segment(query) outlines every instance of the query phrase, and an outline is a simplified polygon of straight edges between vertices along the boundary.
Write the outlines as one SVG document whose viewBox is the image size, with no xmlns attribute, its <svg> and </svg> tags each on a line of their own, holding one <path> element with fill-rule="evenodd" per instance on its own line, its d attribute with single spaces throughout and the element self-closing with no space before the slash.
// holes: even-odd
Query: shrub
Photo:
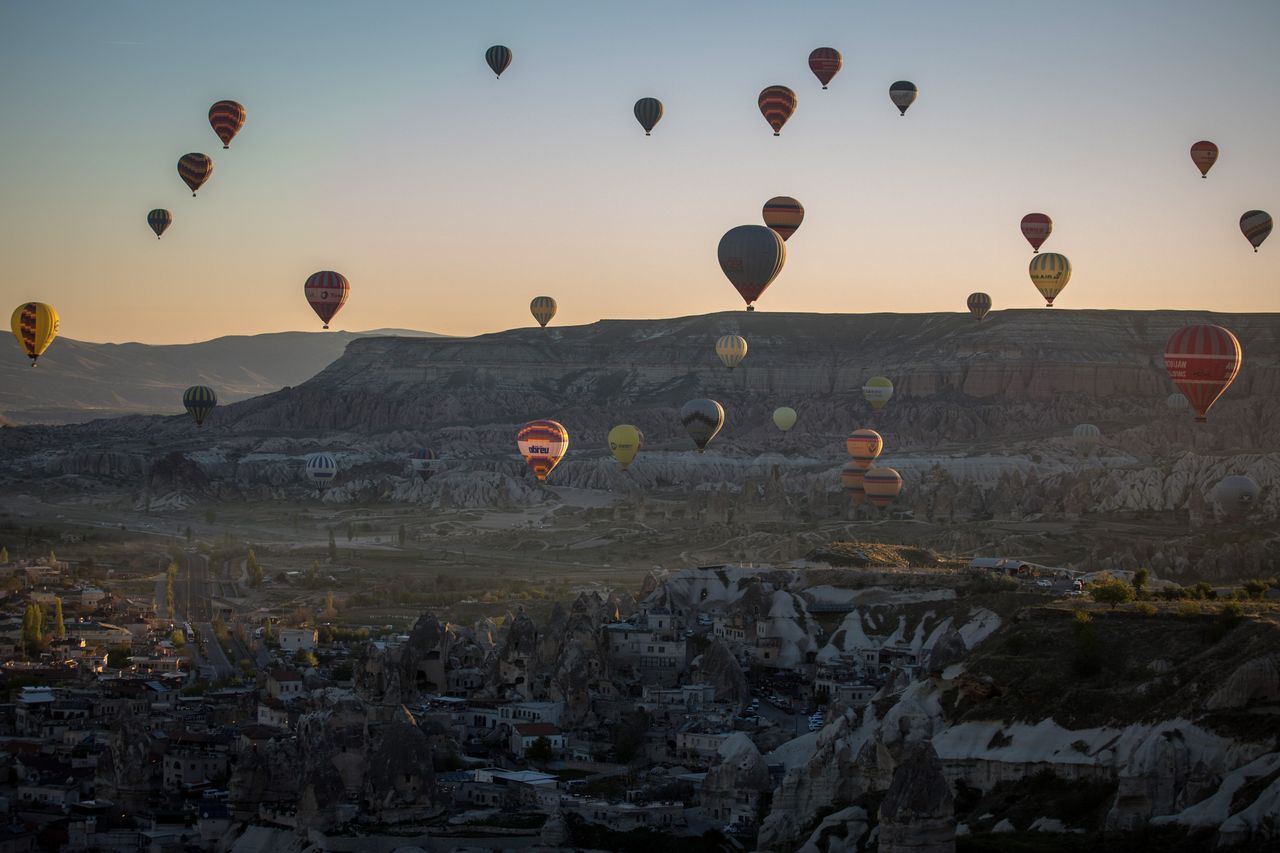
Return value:
<svg viewBox="0 0 1280 853">
<path fill-rule="evenodd" d="M 1129 584 L 1117 579 L 1113 579 L 1092 585 L 1089 590 L 1093 600 L 1107 604 L 1113 610 L 1117 605 L 1133 601 L 1137 597 L 1134 587 Z"/>
<path fill-rule="evenodd" d="M 1259 579 L 1253 579 L 1245 581 L 1242 585 L 1242 590 L 1249 599 L 1256 600 L 1261 600 L 1264 598 L 1269 586 L 1266 580 Z"/>
<path fill-rule="evenodd" d="M 1155 616 L 1159 610 L 1153 604 L 1143 601 L 1136 604 L 1135 609 L 1138 613 L 1144 616 L 1149 617 Z"/>
<path fill-rule="evenodd" d="M 1177 605 L 1177 612 L 1180 617 L 1192 617 L 1200 615 L 1202 611 L 1202 607 L 1198 600 L 1185 599 L 1179 601 Z"/>
</svg>

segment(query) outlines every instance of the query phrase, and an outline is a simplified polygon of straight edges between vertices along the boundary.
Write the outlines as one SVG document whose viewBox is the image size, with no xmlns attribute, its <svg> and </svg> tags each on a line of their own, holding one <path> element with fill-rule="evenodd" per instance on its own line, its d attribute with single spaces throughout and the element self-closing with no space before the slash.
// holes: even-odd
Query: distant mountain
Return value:
<svg viewBox="0 0 1280 853">
<path fill-rule="evenodd" d="M 202 384 L 213 387 L 221 403 L 239 401 L 305 382 L 340 357 L 351 341 L 370 336 L 437 337 L 431 333 L 396 329 L 386 329 L 361 332 L 286 332 L 244 336 L 228 336 L 191 344 L 167 345 L 91 343 L 64 338 L 57 339 L 34 370 L 10 335 L 0 347 L 0 423 L 78 423 L 109 416 L 132 414 L 171 414 L 182 411 L 180 395 L 189 385 Z"/>
</svg>

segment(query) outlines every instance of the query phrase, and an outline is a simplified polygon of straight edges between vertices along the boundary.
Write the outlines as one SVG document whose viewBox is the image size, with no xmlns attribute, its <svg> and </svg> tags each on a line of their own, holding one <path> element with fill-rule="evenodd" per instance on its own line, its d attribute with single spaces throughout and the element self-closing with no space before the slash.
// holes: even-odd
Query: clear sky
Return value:
<svg viewBox="0 0 1280 853">
<path fill-rule="evenodd" d="M 408 2 L 49 0 L 0 3 L 0 288 L 10 304 L 37 298 L 60 309 L 64 335 L 88 340 L 178 342 L 231 334 L 320 327 L 301 295 L 304 278 L 320 268 L 342 271 L 354 290 L 334 327 L 357 329 L 397 326 L 465 335 L 529 324 L 528 300 L 545 292 L 561 303 L 557 324 L 682 315 L 743 307 L 716 264 L 715 247 L 725 229 L 760 220 L 760 204 L 775 194 L 794 195 L 808 210 L 782 274 L 762 299 L 759 310 L 842 312 L 961 310 L 970 290 L 986 290 L 999 308 L 1042 305 L 1026 274 L 1031 253 L 1017 227 L 1024 212 L 1045 211 L 1056 223 L 1045 250 L 1066 253 L 1075 269 L 1061 308 L 1199 308 L 1228 311 L 1280 311 L 1280 236 L 1255 255 L 1237 229 L 1239 215 L 1251 207 L 1280 212 L 1280 3 L 1173 0 L 822 2 L 646 0 Z M 759 89 L 778 82 L 797 90 L 799 109 L 776 139 L 755 106 Z M 207 125 L 207 107 L 222 97 L 245 103 L 249 121 L 227 152 Z M 176 176 L 176 159 L 190 150 L 213 155 L 216 172 L 195 200 Z M 807 52 L 820 45 L 841 49 L 846 67 L 824 93 L 807 68 Z M 649 94 L 663 100 L 667 114 L 647 139 L 631 114 L 633 101 Z M 1202 137 L 1218 142 L 1223 154 L 1207 180 L 1200 180 L 1187 148 Z M 903 119 L 889 102 L 887 87 L 898 78 L 916 81 L 921 96 Z M 512 47 L 515 61 L 499 82 L 482 56 L 495 42 Z M 175 224 L 158 243 L 144 222 L 152 206 L 172 209 Z"/>
</svg>

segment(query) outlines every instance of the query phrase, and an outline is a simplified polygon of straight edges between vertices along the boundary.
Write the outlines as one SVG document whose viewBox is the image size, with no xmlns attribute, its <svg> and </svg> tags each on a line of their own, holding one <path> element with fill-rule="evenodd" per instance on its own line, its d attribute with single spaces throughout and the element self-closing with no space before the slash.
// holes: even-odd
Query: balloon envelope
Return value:
<svg viewBox="0 0 1280 853">
<path fill-rule="evenodd" d="M 893 394 L 893 384 L 888 378 L 880 376 L 870 378 L 862 388 L 864 399 L 868 401 L 875 412 L 881 411 Z"/>
<path fill-rule="evenodd" d="M 336 476 L 338 466 L 335 457 L 327 453 L 311 453 L 305 458 L 304 473 L 307 479 L 322 490 L 332 483 Z"/>
<path fill-rule="evenodd" d="M 775 231 L 765 226 L 755 225 L 742 225 L 729 230 L 721 239 L 718 248 L 718 259 L 723 272 L 749 306 L 759 298 L 781 271 L 786 259 L 785 242 Z"/>
<path fill-rule="evenodd" d="M 1029 213 L 1022 218 L 1020 228 L 1023 235 L 1037 253 L 1052 231 L 1052 221 L 1050 217 L 1042 213 Z"/>
<path fill-rule="evenodd" d="M 1214 487 L 1211 497 L 1228 513 L 1237 517 L 1245 515 L 1256 505 L 1261 492 L 1258 483 L 1250 477 L 1242 475 L 1232 475 L 1225 478 Z"/>
<path fill-rule="evenodd" d="M 864 474 L 864 490 L 869 501 L 878 508 L 884 508 L 893 502 L 902 491 L 902 479 L 898 472 L 891 468 L 873 468 Z"/>
<path fill-rule="evenodd" d="M 210 125 L 226 149 L 232 140 L 242 128 L 247 118 L 247 114 L 244 106 L 234 100 L 221 100 L 212 105 L 208 114 Z"/>
<path fill-rule="evenodd" d="M 434 472 L 435 465 L 438 460 L 438 454 L 430 448 L 420 448 L 413 451 L 410 455 L 410 459 L 413 470 L 418 474 L 421 480 L 425 481 L 429 479 Z"/>
<path fill-rule="evenodd" d="M 718 433 L 724 424 L 725 415 L 723 407 L 715 400 L 701 398 L 688 401 L 680 410 L 680 419 L 697 447 L 700 454 Z"/>
<path fill-rule="evenodd" d="M 1189 402 L 1186 396 L 1181 393 L 1176 392 L 1169 395 L 1166 399 L 1166 404 L 1168 408 L 1177 411 L 1185 410 L 1189 408 Z"/>
<path fill-rule="evenodd" d="M 208 180 L 213 171 L 213 160 L 203 153 L 189 153 L 180 158 L 177 168 L 180 177 L 192 191 L 193 198 L 196 194 L 196 191 Z"/>
<path fill-rule="evenodd" d="M 1167 341 L 1164 354 L 1165 365 L 1171 379 L 1185 397 L 1195 413 L 1197 421 L 1205 421 L 1209 410 L 1235 379 L 1242 364 L 1242 349 L 1235 335 L 1224 327 L 1208 324 L 1186 326 L 1174 333 Z"/>
<path fill-rule="evenodd" d="M 46 303 L 29 302 L 18 306 L 11 316 L 11 330 L 20 345 L 34 366 L 59 332 L 60 319 L 56 310 Z"/>
<path fill-rule="evenodd" d="M 647 137 L 653 128 L 662 118 L 664 109 L 662 104 L 657 98 L 645 97 L 636 101 L 633 112 L 637 120 L 645 131 Z"/>
<path fill-rule="evenodd" d="M 796 423 L 798 417 L 796 411 L 790 407 L 778 407 L 773 413 L 772 417 L 775 424 L 781 431 L 785 432 L 790 430 Z"/>
<path fill-rule="evenodd" d="M 971 314 L 980 321 L 989 313 L 992 307 L 992 301 L 990 296 L 983 292 L 976 292 L 969 295 L 967 299 L 967 306 Z"/>
<path fill-rule="evenodd" d="M 530 304 L 530 312 L 543 329 L 553 318 L 557 312 L 558 306 L 554 298 L 547 296 L 538 296 L 533 299 Z"/>
<path fill-rule="evenodd" d="M 486 52 L 485 58 L 488 65 L 499 79 L 501 75 L 511 63 L 513 57 L 513 53 L 508 47 L 501 45 L 496 45 L 489 48 Z"/>
<path fill-rule="evenodd" d="M 1046 307 L 1052 307 L 1054 300 L 1067 285 L 1071 277 L 1072 269 L 1069 261 L 1065 256 L 1055 253 L 1037 254 L 1029 264 L 1029 274 L 1033 284 L 1046 301 Z"/>
<path fill-rule="evenodd" d="M 843 490 L 849 494 L 855 506 L 860 505 L 865 499 L 865 487 L 864 480 L 866 472 L 854 462 L 851 461 L 845 464 L 841 472 L 841 485 Z"/>
<path fill-rule="evenodd" d="M 328 324 L 349 298 L 350 284 L 343 275 L 333 271 L 321 271 L 310 275 L 304 284 L 304 294 L 308 302 L 321 320 L 325 329 L 329 328 Z"/>
<path fill-rule="evenodd" d="M 216 394 L 212 389 L 206 386 L 191 386 L 183 393 L 183 404 L 185 409 L 193 418 L 199 428 L 217 404 Z"/>
<path fill-rule="evenodd" d="M 520 452 L 526 463 L 540 482 L 544 482 L 565 455 L 569 442 L 569 434 L 563 425 L 553 420 L 535 420 L 521 427 L 517 435 L 517 444 Z"/>
<path fill-rule="evenodd" d="M 1218 145 L 1210 141 L 1204 140 L 1192 144 L 1190 151 L 1190 155 L 1193 162 L 1202 174 L 1202 178 L 1206 178 L 1208 172 L 1217 160 L 1219 153 Z"/>
<path fill-rule="evenodd" d="M 871 468 L 875 460 L 883 450 L 883 437 L 874 430 L 863 428 L 854 431 L 846 438 L 846 449 L 854 464 L 862 470 L 867 470 Z"/>
<path fill-rule="evenodd" d="M 804 209 L 800 202 L 790 197 L 780 196 L 769 199 L 763 206 L 763 218 L 766 226 L 775 231 L 785 241 L 798 229 L 804 219 Z"/>
<path fill-rule="evenodd" d="M 721 336 L 716 342 L 715 349 L 717 355 L 725 366 L 731 370 L 739 364 L 747 355 L 748 347 L 746 340 L 741 336 L 734 334 Z"/>
<path fill-rule="evenodd" d="M 147 218 L 148 224 L 159 239 L 171 224 L 172 220 L 172 214 L 167 209 L 153 209 L 148 213 Z"/>
<path fill-rule="evenodd" d="M 782 128 L 794 112 L 798 102 L 796 95 L 790 88 L 776 84 L 763 89 L 758 98 L 758 105 L 762 114 L 773 130 L 775 137 L 779 135 Z"/>
<path fill-rule="evenodd" d="M 629 424 L 620 424 L 612 428 L 608 434 L 607 439 L 610 451 L 625 470 L 643 447 L 643 435 L 639 429 Z"/>
<path fill-rule="evenodd" d="M 818 47 L 811 52 L 808 59 L 809 66 L 812 72 L 822 85 L 822 89 L 827 89 L 829 83 L 841 69 L 843 64 L 842 56 L 838 50 L 828 47 Z"/>
<path fill-rule="evenodd" d="M 1097 426 L 1090 424 L 1079 424 L 1073 429 L 1072 440 L 1074 446 L 1078 452 L 1087 455 L 1099 444 L 1101 433 Z"/>
<path fill-rule="evenodd" d="M 914 101 L 919 93 L 915 84 L 909 81 L 897 81 L 890 86 L 890 97 L 893 104 L 900 109 L 900 115 L 905 116 L 906 111 Z"/>
<path fill-rule="evenodd" d="M 1255 252 L 1270 234 L 1273 226 L 1272 218 L 1267 212 L 1259 210 L 1251 210 L 1242 215 L 1240 222 L 1240 228 L 1243 234 L 1253 247 Z"/>
</svg>

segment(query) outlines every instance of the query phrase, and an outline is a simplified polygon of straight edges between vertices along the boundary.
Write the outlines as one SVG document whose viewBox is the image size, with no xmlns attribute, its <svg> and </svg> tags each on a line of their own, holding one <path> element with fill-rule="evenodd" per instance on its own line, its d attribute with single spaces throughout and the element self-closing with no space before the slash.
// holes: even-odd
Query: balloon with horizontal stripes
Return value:
<svg viewBox="0 0 1280 853">
<path fill-rule="evenodd" d="M 331 320 L 345 304 L 349 296 L 350 286 L 345 276 L 333 271 L 319 271 L 309 276 L 304 284 L 304 296 L 322 322 L 324 329 L 328 329 Z"/>
<path fill-rule="evenodd" d="M 842 489 L 851 497 L 854 506 L 861 505 L 865 499 L 865 470 L 854 461 L 850 461 L 843 466 L 840 477 Z"/>
<path fill-rule="evenodd" d="M 517 435 L 517 446 L 524 460 L 539 482 L 545 482 L 548 476 L 564 457 L 569 443 L 569 434 L 563 425 L 553 420 L 534 420 L 519 428 Z"/>
<path fill-rule="evenodd" d="M 217 400 L 215 392 L 207 386 L 193 386 L 186 389 L 182 398 L 184 407 L 196 423 L 197 427 L 201 427 L 206 419 L 217 405 Z"/>
<path fill-rule="evenodd" d="M 664 111 L 663 104 L 658 99 L 651 97 L 644 97 L 636 101 L 632 111 L 645 132 L 645 136 L 649 136 L 651 131 L 661 119 Z"/>
<path fill-rule="evenodd" d="M 1216 144 L 1210 141 L 1204 140 L 1195 143 L 1191 146 L 1190 155 L 1193 162 L 1199 170 L 1203 178 L 1207 178 L 1207 174 L 1218 158 L 1219 150 Z"/>
<path fill-rule="evenodd" d="M 1251 210 L 1242 215 L 1240 221 L 1240 230 L 1254 248 L 1255 253 L 1272 231 L 1273 223 L 1272 217 L 1266 212 L 1261 210 Z"/>
<path fill-rule="evenodd" d="M 748 311 L 754 310 L 753 302 L 757 301 L 781 271 L 786 259 L 786 251 L 783 239 L 777 232 L 765 226 L 755 225 L 743 225 L 731 229 L 722 236 L 716 253 L 723 272 L 748 305 Z"/>
<path fill-rule="evenodd" d="M 782 128 L 792 115 L 797 107 L 798 101 L 795 92 L 786 86 L 774 85 L 763 89 L 758 98 L 758 105 L 762 114 L 773 130 L 775 136 L 779 136 Z"/>
<path fill-rule="evenodd" d="M 729 334 L 721 337 L 716 341 L 715 352 L 721 361 L 729 370 L 733 370 L 746 357 L 748 350 L 747 341 L 739 335 Z"/>
<path fill-rule="evenodd" d="M 777 232 L 784 241 L 794 234 L 803 222 L 805 211 L 800 202 L 792 197 L 779 196 L 772 198 L 765 202 L 762 213 L 766 226 Z"/>
<path fill-rule="evenodd" d="M 875 506 L 882 509 L 887 507 L 900 495 L 903 485 L 902 476 L 893 468 L 873 468 L 865 473 L 863 483 L 864 490 L 869 501 Z"/>
<path fill-rule="evenodd" d="M 886 377 L 876 376 L 867 380 L 862 389 L 864 398 L 870 404 L 873 411 L 880 412 L 892 396 L 894 390 L 892 382 Z"/>
<path fill-rule="evenodd" d="M 209 178 L 213 172 L 213 161 L 209 156 L 201 153 L 189 153 L 182 156 L 178 162 L 177 169 L 181 179 L 192 191 L 193 198 L 197 191 Z"/>
<path fill-rule="evenodd" d="M 530 309 L 531 313 L 540 326 L 544 328 L 554 317 L 558 310 L 558 306 L 556 300 L 549 296 L 537 296 L 530 302 Z"/>
<path fill-rule="evenodd" d="M 486 62 L 494 73 L 498 79 L 511 63 L 513 56 L 511 49 L 502 45 L 494 45 L 487 50 L 485 56 Z"/>
<path fill-rule="evenodd" d="M 1030 262 L 1029 273 L 1032 283 L 1046 300 L 1046 307 L 1052 307 L 1055 299 L 1067 285 L 1071 277 L 1072 269 L 1070 262 L 1065 256 L 1055 253 L 1037 254 Z"/>
<path fill-rule="evenodd" d="M 1207 413 L 1235 379 L 1242 365 L 1243 355 L 1239 340 L 1232 332 L 1221 326 L 1209 324 L 1198 324 L 1185 327 L 1175 332 L 1166 342 L 1164 354 L 1165 366 L 1173 383 L 1187 400 L 1198 421 L 1207 421 Z"/>
<path fill-rule="evenodd" d="M 875 430 L 864 428 L 860 428 L 851 433 L 846 440 L 846 450 L 855 465 L 864 470 L 870 469 L 882 451 L 884 443 L 881 435 Z"/>
<path fill-rule="evenodd" d="M 1051 218 L 1047 215 L 1042 213 L 1029 213 L 1021 219 L 1020 228 L 1023 235 L 1036 253 L 1051 234 L 1053 225 Z"/>
<path fill-rule="evenodd" d="M 244 106 L 233 100 L 221 100 L 211 105 L 208 116 L 210 124 L 215 133 L 222 142 L 225 149 L 229 148 L 231 141 L 244 126 L 247 116 Z"/>
<path fill-rule="evenodd" d="M 693 440 L 699 452 L 703 452 L 707 446 L 723 427 L 725 415 L 722 405 L 714 400 L 701 398 L 688 401 L 680 410 L 680 421 Z"/>
<path fill-rule="evenodd" d="M 147 223 L 159 239 L 172 223 L 172 216 L 171 212 L 165 209 L 152 209 L 147 215 Z"/>
<path fill-rule="evenodd" d="M 897 81 L 890 86 L 889 94 L 892 102 L 900 111 L 900 116 L 905 116 L 905 113 L 918 96 L 918 87 L 910 81 Z"/>
<path fill-rule="evenodd" d="M 36 302 L 28 302 L 20 305 L 15 309 L 11 317 L 11 330 L 24 352 L 31 360 L 31 366 L 35 367 L 39 358 L 57 336 L 60 326 L 60 319 L 56 310 L 48 304 Z"/>
<path fill-rule="evenodd" d="M 837 49 L 829 47 L 820 47 L 813 50 L 809 55 L 808 62 L 811 71 L 822 85 L 822 89 L 827 89 L 830 82 L 842 68 L 843 62 L 841 54 Z"/>
<path fill-rule="evenodd" d="M 980 323 L 990 311 L 992 307 L 992 300 L 990 296 L 983 292 L 974 292 L 969 295 L 967 299 L 967 307 L 971 313 Z"/>
</svg>

